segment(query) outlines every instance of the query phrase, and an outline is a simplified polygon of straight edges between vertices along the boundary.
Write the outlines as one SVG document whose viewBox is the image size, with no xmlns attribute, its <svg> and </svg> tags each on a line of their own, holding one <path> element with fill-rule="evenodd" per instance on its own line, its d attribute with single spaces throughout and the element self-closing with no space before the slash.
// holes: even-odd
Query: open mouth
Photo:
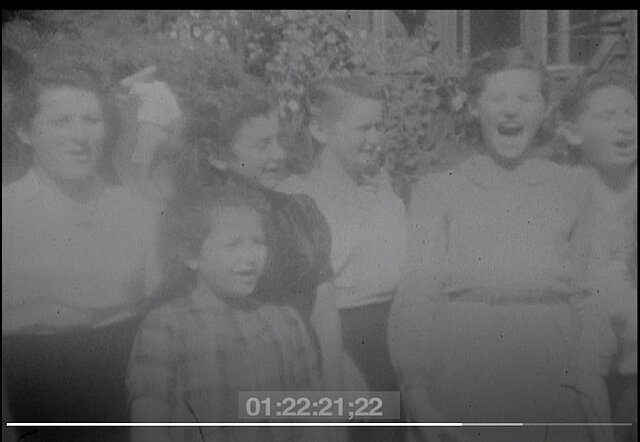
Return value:
<svg viewBox="0 0 640 442">
<path fill-rule="evenodd" d="M 236 275 L 241 278 L 244 279 L 252 279 L 256 277 L 257 273 L 257 271 L 255 270 L 245 270 L 247 271 L 242 271 L 236 272 Z"/>
<path fill-rule="evenodd" d="M 263 173 L 270 175 L 277 175 L 281 174 L 283 170 L 283 165 L 281 164 L 277 164 L 279 165 L 273 165 L 263 168 Z"/>
<path fill-rule="evenodd" d="M 520 123 L 502 123 L 497 126 L 498 134 L 505 136 L 519 136 L 524 130 L 524 125 Z"/>
</svg>

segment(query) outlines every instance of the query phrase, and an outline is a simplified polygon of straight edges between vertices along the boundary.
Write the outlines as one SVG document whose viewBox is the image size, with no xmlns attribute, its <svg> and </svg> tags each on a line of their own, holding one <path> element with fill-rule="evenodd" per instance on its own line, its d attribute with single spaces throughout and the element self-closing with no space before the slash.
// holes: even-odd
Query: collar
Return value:
<svg viewBox="0 0 640 442">
<path fill-rule="evenodd" d="M 490 157 L 483 155 L 475 155 L 464 163 L 461 168 L 464 174 L 473 182 L 483 187 L 488 188 L 513 187 L 513 185 L 522 184 L 533 186 L 546 183 L 550 181 L 559 173 L 561 166 L 555 164 L 538 158 L 530 158 L 513 170 L 506 170 L 495 163 Z"/>
<path fill-rule="evenodd" d="M 26 198 L 32 198 L 36 197 L 49 200 L 52 199 L 56 201 L 63 201 L 74 206 L 85 206 L 90 205 L 101 199 L 107 189 L 105 183 L 100 179 L 94 182 L 94 192 L 91 198 L 85 202 L 79 202 L 71 198 L 67 195 L 52 182 L 42 177 L 32 168 L 27 171 L 23 178 L 15 183 L 20 186 L 21 192 Z"/>
<path fill-rule="evenodd" d="M 230 310 L 253 310 L 257 308 L 258 304 L 251 294 L 249 297 L 235 298 L 224 298 L 216 294 L 209 288 L 202 283 L 199 283 L 195 290 L 190 294 L 193 304 L 202 311 L 223 311 L 227 312 Z"/>
</svg>

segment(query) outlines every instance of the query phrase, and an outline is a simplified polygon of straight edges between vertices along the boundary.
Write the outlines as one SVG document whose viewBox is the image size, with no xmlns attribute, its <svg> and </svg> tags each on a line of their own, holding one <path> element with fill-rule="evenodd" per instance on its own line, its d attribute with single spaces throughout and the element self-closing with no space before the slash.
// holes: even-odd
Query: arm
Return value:
<svg viewBox="0 0 640 442">
<path fill-rule="evenodd" d="M 315 301 L 311 311 L 310 322 L 315 331 L 319 341 L 323 364 L 323 379 L 327 390 L 339 390 L 343 389 L 344 376 L 342 362 L 343 355 L 341 323 L 336 302 L 336 291 L 333 282 L 334 274 L 331 264 L 331 251 L 332 241 L 330 228 L 324 216 L 310 196 L 300 194 L 292 195 L 292 199 L 300 206 L 306 224 L 312 227 L 309 232 L 310 249 L 314 278 L 317 285 Z"/>
<path fill-rule="evenodd" d="M 326 390 L 341 390 L 343 385 L 342 358 L 341 324 L 338 310 L 335 300 L 336 295 L 333 283 L 329 281 L 318 286 L 316 300 L 311 316 L 310 321 L 315 331 L 319 341 L 323 363 L 323 376 Z"/>
<path fill-rule="evenodd" d="M 389 320 L 389 345 L 392 361 L 404 384 L 419 380 L 426 369 L 423 355 L 417 350 L 423 347 L 423 337 L 426 332 L 421 329 L 432 313 L 433 298 L 441 289 L 441 268 L 446 258 L 446 207 L 440 196 L 432 187 L 430 180 L 423 180 L 415 188 L 409 208 L 407 257 L 403 269 L 401 281 L 391 309 Z"/>
<path fill-rule="evenodd" d="M 168 405 L 163 401 L 158 400 L 154 398 L 142 397 L 133 401 L 131 405 L 131 418 L 132 422 L 168 422 L 170 417 Z M 170 440 L 168 429 L 167 427 L 132 427 L 131 432 L 131 442 L 169 442 Z"/>
<path fill-rule="evenodd" d="M 152 198 L 156 192 L 152 179 L 153 172 L 159 162 L 159 153 L 163 150 L 171 149 L 177 144 L 176 139 L 181 127 L 183 116 L 175 95 L 164 82 L 141 78 L 137 80 L 128 82 L 125 86 L 130 87 L 130 94 L 138 98 L 140 104 L 137 113 L 137 136 L 136 143 L 128 169 L 129 184 L 136 190 Z"/>
<path fill-rule="evenodd" d="M 415 422 L 446 422 L 447 420 L 428 399 L 426 376 L 428 368 L 428 355 L 423 352 L 425 331 L 424 325 L 433 313 L 434 297 L 441 292 L 443 283 L 443 268 L 446 264 L 448 227 L 448 211 L 444 199 L 435 183 L 427 179 L 419 183 L 413 193 L 409 209 L 408 224 L 408 252 L 401 283 L 390 313 L 389 322 L 389 345 L 391 357 L 399 377 L 402 399 L 407 411 L 407 420 Z M 416 432 L 419 439 L 430 442 L 447 441 L 461 441 L 466 440 L 458 428 L 417 427 Z"/>
</svg>

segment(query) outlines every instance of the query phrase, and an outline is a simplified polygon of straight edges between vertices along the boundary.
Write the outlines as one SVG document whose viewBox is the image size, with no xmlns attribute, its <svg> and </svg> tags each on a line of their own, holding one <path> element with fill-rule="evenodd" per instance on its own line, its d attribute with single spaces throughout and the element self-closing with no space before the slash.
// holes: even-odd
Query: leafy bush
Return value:
<svg viewBox="0 0 640 442">
<path fill-rule="evenodd" d="M 454 161 L 461 152 L 441 146 L 456 145 L 457 123 L 461 121 L 465 98 L 458 85 L 463 70 L 436 60 L 431 53 L 438 43 L 428 29 L 425 34 L 431 37 L 387 39 L 382 45 L 365 32 L 350 30 L 341 11 L 43 11 L 34 13 L 29 21 L 18 20 L 3 27 L 3 43 L 12 45 L 27 54 L 35 65 L 43 66 L 55 59 L 75 60 L 95 66 L 117 86 L 117 81 L 151 64 L 158 66 L 159 76 L 170 84 L 187 110 L 196 116 L 200 109 L 214 107 L 223 111 L 227 100 L 239 89 L 255 87 L 257 76 L 275 90 L 283 122 L 295 122 L 300 109 L 300 100 L 308 83 L 319 77 L 360 73 L 373 74 L 384 86 L 388 97 L 385 117 L 386 135 L 384 164 L 397 180 L 399 193 L 404 194 L 415 176 Z"/>
</svg>

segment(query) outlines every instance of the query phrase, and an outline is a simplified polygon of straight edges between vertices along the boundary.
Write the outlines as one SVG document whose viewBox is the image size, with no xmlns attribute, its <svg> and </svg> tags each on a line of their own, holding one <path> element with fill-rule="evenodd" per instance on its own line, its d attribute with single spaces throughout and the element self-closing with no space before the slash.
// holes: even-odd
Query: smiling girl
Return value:
<svg viewBox="0 0 640 442">
<path fill-rule="evenodd" d="M 318 352 L 303 320 L 292 307 L 273 305 L 255 290 L 266 268 L 270 254 L 266 233 L 270 222 L 269 207 L 260 195 L 235 186 L 214 189 L 210 187 L 175 196 L 165 212 L 161 238 L 166 254 L 175 255 L 193 284 L 178 298 L 150 313 L 143 323 L 135 341 L 129 367 L 128 384 L 131 400 L 132 422 L 238 422 L 238 392 L 243 391 L 281 391 L 312 390 L 321 387 Z M 299 427 L 186 427 L 138 427 L 133 432 L 133 441 L 284 441 L 331 440 L 332 428 L 318 429 Z"/>
<path fill-rule="evenodd" d="M 581 263 L 580 226 L 582 197 L 578 193 L 571 172 L 535 157 L 535 141 L 547 110 L 547 88 L 543 72 L 531 57 L 518 51 L 495 52 L 475 65 L 469 75 L 470 106 L 481 128 L 481 143 L 477 154 L 449 171 L 428 176 L 414 188 L 410 210 L 410 251 L 406 269 L 390 318 L 390 346 L 409 416 L 417 422 L 580 422 L 578 396 L 568 387 L 573 379 L 572 354 L 577 338 L 577 324 L 570 300 L 579 292 L 573 285 Z M 429 440 L 466 439 L 496 441 L 583 441 L 587 434 L 580 428 L 546 427 L 517 428 L 483 427 L 458 432 L 447 429 L 423 428 L 422 435 Z"/>
</svg>

